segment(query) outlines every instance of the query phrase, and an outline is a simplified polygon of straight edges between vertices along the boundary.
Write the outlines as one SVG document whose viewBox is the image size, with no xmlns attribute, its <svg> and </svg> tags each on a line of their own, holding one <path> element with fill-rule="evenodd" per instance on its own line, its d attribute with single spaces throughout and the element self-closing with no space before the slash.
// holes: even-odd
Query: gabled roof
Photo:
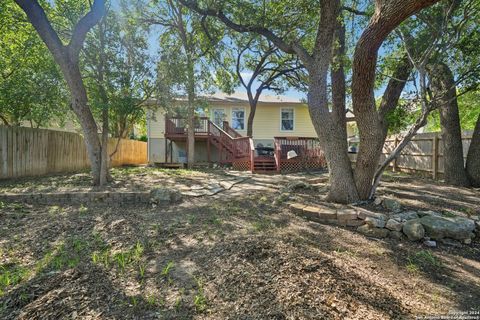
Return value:
<svg viewBox="0 0 480 320">
<path fill-rule="evenodd" d="M 210 96 L 205 97 L 208 101 L 215 102 L 227 102 L 236 103 L 234 102 L 240 103 L 240 102 L 244 103 L 248 103 L 248 97 L 246 93 L 242 92 L 236 92 L 230 95 L 223 93 L 217 93 Z M 304 102 L 297 98 L 288 97 L 288 96 L 264 94 L 260 96 L 259 102 L 270 103 L 290 103 L 303 104 Z"/>
</svg>

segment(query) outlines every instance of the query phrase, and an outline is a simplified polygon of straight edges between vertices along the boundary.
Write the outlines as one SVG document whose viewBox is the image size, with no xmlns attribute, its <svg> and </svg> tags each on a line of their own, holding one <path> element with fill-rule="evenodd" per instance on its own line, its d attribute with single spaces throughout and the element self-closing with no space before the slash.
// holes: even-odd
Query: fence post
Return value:
<svg viewBox="0 0 480 320">
<path fill-rule="evenodd" d="M 439 141 L 437 133 L 435 133 L 432 142 L 432 176 L 435 181 L 438 177 L 438 149 Z"/>
</svg>

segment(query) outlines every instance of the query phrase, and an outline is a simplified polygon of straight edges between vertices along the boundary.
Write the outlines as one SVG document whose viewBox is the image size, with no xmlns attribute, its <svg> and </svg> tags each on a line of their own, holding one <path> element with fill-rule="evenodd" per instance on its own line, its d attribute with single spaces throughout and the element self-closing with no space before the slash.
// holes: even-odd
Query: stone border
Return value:
<svg viewBox="0 0 480 320">
<path fill-rule="evenodd" d="M 288 205 L 293 213 L 304 218 L 308 220 L 317 222 L 321 223 L 332 224 L 342 226 L 346 226 L 357 227 L 365 224 L 366 215 L 360 211 L 352 208 L 342 209 L 340 210 L 320 205 L 312 206 L 308 206 L 303 204 L 297 203 L 289 203 Z"/>
<path fill-rule="evenodd" d="M 147 204 L 152 203 L 152 191 L 159 188 L 152 188 L 154 189 L 147 191 L 90 191 L 47 193 L 6 193 L 0 194 L 0 201 L 9 202 L 19 202 L 31 204 L 51 204 L 49 203 L 76 204 L 92 203 L 99 204 Z M 177 198 L 184 196 L 189 197 L 195 197 L 212 196 L 231 189 L 232 187 L 245 181 L 250 178 L 237 178 L 224 181 L 221 181 L 216 185 L 210 188 L 207 186 L 192 190 L 178 190 L 174 188 L 160 188 L 168 190 L 179 195 Z M 176 201 L 165 201 L 168 202 L 178 202 Z"/>
<path fill-rule="evenodd" d="M 66 192 L 64 193 L 34 193 L 12 194 L 0 194 L 0 201 L 9 202 L 19 202 L 33 204 L 45 204 L 58 203 L 69 204 L 67 203 L 77 204 L 88 203 L 123 204 L 132 203 L 130 204 L 150 203 L 150 192 Z"/>
<path fill-rule="evenodd" d="M 390 237 L 399 240 L 406 238 L 411 241 L 424 241 L 425 245 L 432 247 L 436 246 L 436 242 L 431 240 L 431 238 L 442 241 L 445 239 L 452 239 L 463 242 L 465 244 L 470 244 L 475 236 L 475 232 L 480 233 L 480 221 L 478 216 L 472 219 L 461 217 L 454 218 L 444 217 L 433 211 L 421 211 L 417 212 L 413 211 L 393 212 L 391 215 L 373 212 L 366 209 L 350 205 L 339 208 L 322 205 L 309 206 L 299 203 L 293 203 L 289 202 L 288 206 L 293 213 L 308 220 L 324 224 L 328 224 L 346 227 L 355 227 L 357 232 L 369 237 L 380 238 Z"/>
</svg>

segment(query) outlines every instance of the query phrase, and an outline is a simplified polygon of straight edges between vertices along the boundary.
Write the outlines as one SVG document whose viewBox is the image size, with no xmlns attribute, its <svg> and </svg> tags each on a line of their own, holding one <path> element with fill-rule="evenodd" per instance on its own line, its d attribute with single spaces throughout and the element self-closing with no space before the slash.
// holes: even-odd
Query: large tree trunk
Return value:
<svg viewBox="0 0 480 320">
<path fill-rule="evenodd" d="M 69 64 L 67 65 L 60 65 L 67 83 L 70 89 L 72 102 L 71 105 L 74 112 L 79 120 L 83 132 L 89 158 L 91 165 L 91 170 L 93 178 L 93 185 L 99 185 L 102 181 L 106 181 L 106 172 L 102 172 L 101 168 L 102 156 L 102 147 L 98 133 L 98 127 L 88 106 L 88 102 L 86 90 L 82 80 L 81 74 L 78 65 Z"/>
<path fill-rule="evenodd" d="M 348 145 L 346 123 L 346 88 L 344 68 L 345 42 L 345 28 L 339 16 L 336 25 L 336 40 L 337 44 L 334 48 L 332 60 L 331 74 L 332 92 L 332 129 L 334 130 L 328 138 L 329 147 L 324 148 L 327 161 L 329 167 L 331 187 L 329 197 L 333 201 L 347 203 L 358 201 L 358 194 L 355 186 L 352 168 L 350 159 L 348 155 Z"/>
<path fill-rule="evenodd" d="M 102 122 L 101 151 L 101 162 L 100 185 L 106 184 L 109 178 L 109 161 L 108 146 L 109 124 L 109 101 L 106 89 L 105 88 L 105 67 L 106 63 L 105 50 L 105 26 L 106 20 L 104 17 L 98 26 L 98 32 L 100 44 L 99 60 L 98 71 L 98 82 L 100 94 L 102 101 Z"/>
<path fill-rule="evenodd" d="M 65 46 L 51 25 L 43 9 L 36 0 L 16 0 L 15 1 L 27 15 L 31 23 L 52 54 L 56 63 L 60 66 L 70 91 L 71 97 L 71 107 L 78 118 L 83 131 L 88 154 L 91 165 L 94 186 L 100 184 L 100 182 L 106 180 L 101 178 L 102 174 L 101 167 L 101 145 L 98 133 L 98 129 L 88 104 L 88 100 L 86 90 L 82 78 L 79 66 L 79 54 L 87 34 L 100 20 L 105 12 L 105 4 L 103 0 L 95 0 L 92 5 L 90 11 L 84 16 L 80 20 L 75 26 L 69 44 Z"/>
<path fill-rule="evenodd" d="M 466 165 L 466 172 L 471 186 L 478 188 L 480 187 L 480 114 L 476 123 L 476 124 L 467 156 Z"/>
<path fill-rule="evenodd" d="M 352 85 L 352 95 L 353 107 L 359 131 L 360 142 L 355 171 L 355 180 L 359 196 L 363 201 L 370 197 L 376 170 L 377 170 L 385 139 L 384 132 L 383 118 L 376 108 L 374 90 L 378 50 L 388 35 L 404 20 L 416 12 L 438 1 L 434 0 L 415 1 L 411 0 L 394 0 L 390 1 L 375 1 L 375 12 L 356 45 L 353 62 Z"/>
<path fill-rule="evenodd" d="M 322 1 L 321 8 L 321 20 L 319 24 L 315 50 L 313 59 L 302 57 L 309 74 L 308 106 L 311 119 L 319 139 L 320 145 L 325 155 L 329 171 L 330 187 L 328 197 L 330 201 L 341 203 L 350 203 L 358 201 L 358 194 L 356 189 L 350 160 L 348 156 L 348 146 L 346 128 L 344 98 L 344 84 L 341 79 L 343 71 L 340 64 L 340 68 L 336 68 L 332 77 L 335 89 L 333 93 L 336 99 L 331 113 L 329 109 L 327 85 L 327 77 L 332 58 L 334 37 L 338 27 L 339 1 Z M 334 56 L 341 54 L 337 49 Z M 341 32 L 337 35 L 341 36 Z"/>
<path fill-rule="evenodd" d="M 469 182 L 467 176 L 464 165 L 462 138 L 458 106 L 456 95 L 457 95 L 455 81 L 453 74 L 447 65 L 441 62 L 426 66 L 430 80 L 430 87 L 432 91 L 435 105 L 437 106 L 440 114 L 440 122 L 442 135 L 444 167 L 444 179 L 447 184 L 458 186 L 468 186 Z"/>
</svg>

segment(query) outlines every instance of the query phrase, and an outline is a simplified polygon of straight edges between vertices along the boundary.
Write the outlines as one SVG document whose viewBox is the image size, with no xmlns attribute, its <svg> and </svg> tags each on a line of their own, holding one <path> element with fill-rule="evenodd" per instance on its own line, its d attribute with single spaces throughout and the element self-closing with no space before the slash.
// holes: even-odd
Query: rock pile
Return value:
<svg viewBox="0 0 480 320">
<path fill-rule="evenodd" d="M 322 205 L 308 206 L 298 203 L 290 203 L 289 206 L 293 213 L 315 222 L 344 226 L 357 227 L 357 231 L 367 236 L 378 238 L 393 238 L 399 240 L 406 238 L 411 241 L 422 241 L 426 246 L 435 247 L 437 240 L 447 244 L 453 240 L 461 241 L 465 244 L 470 244 L 476 233 L 480 235 L 480 220 L 478 216 L 469 218 L 445 216 L 440 212 L 430 211 L 404 211 L 400 203 L 393 199 L 377 199 L 375 204 L 380 205 L 391 212 L 387 214 L 373 212 L 366 209 L 352 206 L 344 207 Z"/>
</svg>

